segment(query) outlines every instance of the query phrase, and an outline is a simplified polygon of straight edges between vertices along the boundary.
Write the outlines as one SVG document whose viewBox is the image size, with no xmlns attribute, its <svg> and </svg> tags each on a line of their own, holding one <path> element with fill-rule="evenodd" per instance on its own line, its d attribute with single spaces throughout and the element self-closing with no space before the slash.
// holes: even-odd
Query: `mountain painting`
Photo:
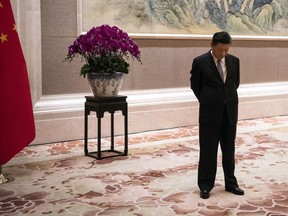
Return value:
<svg viewBox="0 0 288 216">
<path fill-rule="evenodd" d="M 217 31 L 223 30 L 235 35 L 278 36 L 288 36 L 288 0 L 124 0 L 79 0 L 82 8 L 82 30 L 87 32 L 91 27 L 104 24 L 115 25 L 130 33 L 167 34 L 212 34 Z"/>
</svg>

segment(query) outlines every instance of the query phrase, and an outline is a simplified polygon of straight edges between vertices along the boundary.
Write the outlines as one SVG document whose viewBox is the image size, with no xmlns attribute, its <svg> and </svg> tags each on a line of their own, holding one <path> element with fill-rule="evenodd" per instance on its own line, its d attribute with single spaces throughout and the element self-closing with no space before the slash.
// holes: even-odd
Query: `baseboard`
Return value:
<svg viewBox="0 0 288 216">
<path fill-rule="evenodd" d="M 133 133 L 198 124 L 198 103 L 190 88 L 174 88 L 172 89 L 147 90 L 131 91 L 123 91 L 119 93 L 122 95 L 127 95 L 128 107 L 128 127 L 129 133 Z M 30 144 L 42 144 L 54 142 L 83 139 L 84 133 L 84 103 L 86 94 L 67 94 L 65 95 L 54 95 L 42 96 L 38 102 L 34 105 L 34 111 L 36 130 L 36 139 Z M 241 85 L 238 92 L 240 100 L 239 109 L 239 119 L 245 119 L 284 115 L 288 114 L 288 82 L 275 82 L 273 83 L 249 84 Z M 89 117 L 89 138 L 95 138 L 97 129 L 95 114 L 91 113 Z M 102 122 L 102 137 L 110 136 L 110 118 L 107 112 L 104 117 Z M 116 112 L 115 117 L 115 134 L 123 134 L 123 118 L 121 113 Z"/>
</svg>

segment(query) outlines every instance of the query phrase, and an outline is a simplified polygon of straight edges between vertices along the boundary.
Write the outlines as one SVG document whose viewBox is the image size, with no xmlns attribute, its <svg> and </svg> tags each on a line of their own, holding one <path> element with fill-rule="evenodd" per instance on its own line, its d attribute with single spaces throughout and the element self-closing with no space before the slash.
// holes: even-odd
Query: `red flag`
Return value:
<svg viewBox="0 0 288 216">
<path fill-rule="evenodd" d="M 23 53 L 21 47 L 18 35 L 10 2 L 9 0 L 0 0 L 0 165 L 4 165 L 6 163 L 26 146 L 34 140 L 35 136 L 35 129 L 33 111 L 31 99 L 29 83 L 26 65 Z"/>
</svg>

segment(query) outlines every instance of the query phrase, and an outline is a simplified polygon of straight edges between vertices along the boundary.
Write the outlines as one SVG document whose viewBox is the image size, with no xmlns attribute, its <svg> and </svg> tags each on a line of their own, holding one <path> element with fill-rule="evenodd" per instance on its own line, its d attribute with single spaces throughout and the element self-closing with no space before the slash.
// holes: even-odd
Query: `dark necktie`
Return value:
<svg viewBox="0 0 288 216">
<path fill-rule="evenodd" d="M 224 82 L 224 75 L 221 63 L 221 59 L 218 59 L 217 62 L 217 68 L 222 79 Z"/>
</svg>

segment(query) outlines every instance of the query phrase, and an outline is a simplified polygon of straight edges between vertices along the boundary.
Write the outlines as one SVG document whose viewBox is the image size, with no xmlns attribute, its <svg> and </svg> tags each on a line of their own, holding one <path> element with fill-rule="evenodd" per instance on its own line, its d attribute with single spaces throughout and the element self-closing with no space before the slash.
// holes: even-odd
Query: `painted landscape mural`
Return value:
<svg viewBox="0 0 288 216">
<path fill-rule="evenodd" d="M 103 24 L 117 25 L 119 27 L 130 33 L 145 33 L 154 34 L 158 33 L 177 34 L 211 34 L 222 29 L 236 35 L 249 35 L 272 36 L 288 36 L 288 0 L 124 0 L 82 0 L 82 30 L 87 32 L 91 27 Z"/>
</svg>

